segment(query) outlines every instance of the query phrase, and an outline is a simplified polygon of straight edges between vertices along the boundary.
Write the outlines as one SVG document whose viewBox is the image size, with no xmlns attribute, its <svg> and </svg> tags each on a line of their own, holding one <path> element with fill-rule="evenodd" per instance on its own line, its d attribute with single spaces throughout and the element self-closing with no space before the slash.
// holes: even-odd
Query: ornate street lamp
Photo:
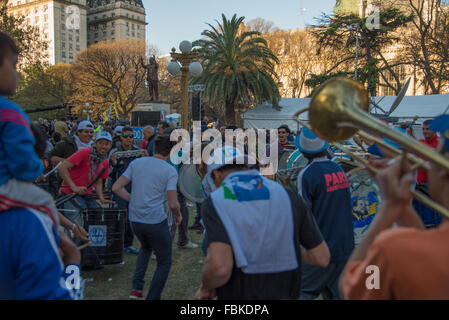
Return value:
<svg viewBox="0 0 449 320">
<path fill-rule="evenodd" d="M 185 40 L 180 43 L 179 48 L 182 53 L 176 53 L 175 47 L 170 54 L 173 60 L 167 65 L 167 70 L 171 75 L 176 76 L 181 75 L 181 108 L 182 124 L 182 128 L 188 130 L 189 117 L 188 104 L 188 80 L 189 72 L 192 76 L 196 77 L 200 76 L 203 70 L 201 65 L 202 64 L 195 60 L 199 59 L 198 53 L 194 50 L 192 52 L 192 44 L 188 41 Z"/>
<path fill-rule="evenodd" d="M 91 116 L 93 112 L 89 107 L 89 103 L 86 103 L 85 106 L 86 108 L 82 110 L 84 114 L 88 113 L 87 118 L 87 120 L 91 121 L 90 120 L 90 116 Z"/>
</svg>

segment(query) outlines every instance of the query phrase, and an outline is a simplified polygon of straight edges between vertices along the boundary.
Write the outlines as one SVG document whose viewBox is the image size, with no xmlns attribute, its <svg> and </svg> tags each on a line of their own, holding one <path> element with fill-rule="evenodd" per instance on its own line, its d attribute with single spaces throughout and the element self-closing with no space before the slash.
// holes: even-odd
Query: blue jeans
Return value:
<svg viewBox="0 0 449 320">
<path fill-rule="evenodd" d="M 127 218 L 125 223 L 124 244 L 124 248 L 127 248 L 132 246 L 133 244 L 134 236 L 129 219 L 129 211 L 127 214 Z M 113 194 L 113 201 L 115 201 L 115 207 L 119 209 L 124 209 L 128 210 L 128 205 L 130 204 L 126 201 L 117 196 L 117 195 Z"/>
<path fill-rule="evenodd" d="M 161 295 L 170 271 L 172 260 L 172 242 L 168 226 L 167 220 L 165 220 L 158 224 L 147 224 L 132 222 L 131 223 L 132 228 L 141 245 L 137 259 L 136 266 L 133 278 L 133 290 L 143 290 L 145 282 L 144 279 L 153 250 L 155 251 L 157 266 L 153 276 L 148 294 L 146 298 L 148 300 L 161 300 Z"/>
<path fill-rule="evenodd" d="M 84 226 L 83 219 L 82 214 L 81 214 L 83 210 L 89 208 L 89 209 L 94 208 L 100 208 L 100 206 L 95 199 L 91 198 L 88 196 L 79 196 L 79 195 L 71 200 L 64 203 L 63 206 L 64 210 L 62 211 L 63 215 L 71 221 L 74 222 L 76 221 L 80 226 Z"/>
<path fill-rule="evenodd" d="M 344 268 L 346 262 L 330 262 L 328 266 L 324 268 L 323 267 L 313 266 L 303 262 L 301 272 L 301 290 L 299 300 L 312 300 L 316 298 L 322 293 L 323 300 L 341 300 L 338 288 L 338 282 L 340 275 Z"/>
</svg>

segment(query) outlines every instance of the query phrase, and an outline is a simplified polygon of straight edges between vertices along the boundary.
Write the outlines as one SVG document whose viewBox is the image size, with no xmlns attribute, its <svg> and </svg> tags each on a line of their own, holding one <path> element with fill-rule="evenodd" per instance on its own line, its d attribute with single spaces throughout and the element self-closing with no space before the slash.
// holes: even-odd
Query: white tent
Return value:
<svg viewBox="0 0 449 320">
<path fill-rule="evenodd" d="M 244 128 L 272 129 L 276 129 L 283 124 L 287 124 L 291 130 L 295 131 L 299 129 L 298 123 L 292 119 L 292 115 L 301 109 L 308 107 L 311 98 L 283 98 L 278 102 L 282 109 L 278 110 L 273 108 L 271 103 L 267 102 L 259 105 L 243 114 L 243 124 Z M 300 115 L 300 119 L 307 119 L 307 113 Z"/>
<path fill-rule="evenodd" d="M 259 105 L 243 114 L 243 124 L 244 128 L 275 129 L 281 125 L 286 124 L 294 131 L 298 130 L 298 123 L 292 119 L 292 115 L 298 111 L 309 106 L 311 98 L 282 98 L 279 103 L 282 108 L 278 111 L 272 107 L 271 103 L 267 102 Z M 405 96 L 398 107 L 391 115 L 391 117 L 397 117 L 400 122 L 411 120 L 416 116 L 420 117 L 416 123 L 422 123 L 424 120 L 433 118 L 443 113 L 449 105 L 449 94 L 444 95 L 406 96 Z M 373 97 L 374 102 L 385 111 L 389 111 L 396 97 L 392 96 L 384 97 Z M 308 112 L 299 115 L 299 119 L 308 120 Z M 372 109 L 372 113 L 382 113 L 380 110 Z"/>
</svg>

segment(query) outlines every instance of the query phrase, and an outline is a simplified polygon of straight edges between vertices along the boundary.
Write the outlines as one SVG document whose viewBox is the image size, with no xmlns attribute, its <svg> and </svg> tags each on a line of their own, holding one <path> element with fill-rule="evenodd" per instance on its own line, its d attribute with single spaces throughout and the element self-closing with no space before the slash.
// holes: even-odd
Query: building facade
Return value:
<svg viewBox="0 0 449 320">
<path fill-rule="evenodd" d="M 7 5 L 9 14 L 13 16 L 24 16 L 26 24 L 38 27 L 40 31 L 42 39 L 48 42 L 48 62 L 53 65 L 61 62 L 66 63 L 72 63 L 78 53 L 89 45 L 105 40 L 128 39 L 139 39 L 145 41 L 145 10 L 141 0 L 131 1 L 111 0 L 77 0 L 8 0 Z"/>
<path fill-rule="evenodd" d="M 91 45 L 100 41 L 109 40 L 128 39 L 145 40 L 145 28 L 147 23 L 145 21 L 145 10 L 141 0 L 124 1 L 120 0 L 88 0 L 87 21 L 88 34 L 87 39 L 87 45 Z"/>
<path fill-rule="evenodd" d="M 27 24 L 38 27 L 41 33 L 42 39 L 48 42 L 48 56 L 50 64 L 56 64 L 60 62 L 69 63 L 73 62 L 75 57 L 78 52 L 86 48 L 87 44 L 87 30 L 86 15 L 87 11 L 86 0 L 66 0 L 62 1 L 44 0 L 10 0 L 7 4 L 10 15 L 17 16 L 24 16 Z"/>
</svg>

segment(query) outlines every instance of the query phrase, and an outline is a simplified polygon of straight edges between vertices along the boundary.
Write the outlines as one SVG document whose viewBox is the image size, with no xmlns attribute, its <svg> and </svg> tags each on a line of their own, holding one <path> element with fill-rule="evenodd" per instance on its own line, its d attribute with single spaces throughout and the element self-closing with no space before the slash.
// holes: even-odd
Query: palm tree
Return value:
<svg viewBox="0 0 449 320">
<path fill-rule="evenodd" d="M 243 31 L 243 17 L 237 18 L 235 14 L 229 20 L 222 14 L 222 23 L 218 22 L 217 28 L 208 23 L 211 30 L 203 30 L 202 35 L 206 37 L 193 43 L 200 47 L 198 51 L 205 67 L 203 74 L 195 82 L 205 84 L 205 94 L 208 98 L 211 105 L 225 105 L 225 124 L 232 125 L 236 123 L 236 108 L 268 100 L 277 108 L 280 96 L 277 84 L 277 76 L 274 69 L 279 60 L 268 47 L 266 41 L 261 37 L 261 33 L 256 31 Z"/>
</svg>

